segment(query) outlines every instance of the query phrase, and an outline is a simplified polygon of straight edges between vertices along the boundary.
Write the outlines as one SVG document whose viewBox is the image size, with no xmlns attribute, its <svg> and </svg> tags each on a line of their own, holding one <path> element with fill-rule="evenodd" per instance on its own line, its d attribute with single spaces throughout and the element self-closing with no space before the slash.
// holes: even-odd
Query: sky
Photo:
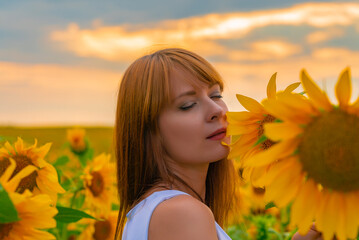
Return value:
<svg viewBox="0 0 359 240">
<path fill-rule="evenodd" d="M 169 0 L 117 0 L 99 1 L 89 0 L 63 1 L 27 0 L 8 1 L 0 0 L 0 125 L 13 126 L 103 125 L 112 127 L 114 123 L 117 91 L 123 72 L 137 58 L 164 47 L 182 47 L 198 53 L 205 58 L 218 70 L 225 82 L 224 97 L 230 111 L 243 111 L 243 108 L 236 99 L 236 94 L 246 95 L 260 101 L 266 97 L 266 86 L 272 74 L 277 72 L 277 89 L 282 90 L 291 83 L 298 82 L 300 71 L 305 68 L 318 85 L 327 91 L 335 104 L 334 85 L 341 71 L 349 65 L 351 69 L 353 84 L 353 101 L 359 94 L 359 3 L 355 1 L 333 1 L 229 0 L 218 1 L 210 0 L 183 0 L 179 1 Z"/>
</svg>

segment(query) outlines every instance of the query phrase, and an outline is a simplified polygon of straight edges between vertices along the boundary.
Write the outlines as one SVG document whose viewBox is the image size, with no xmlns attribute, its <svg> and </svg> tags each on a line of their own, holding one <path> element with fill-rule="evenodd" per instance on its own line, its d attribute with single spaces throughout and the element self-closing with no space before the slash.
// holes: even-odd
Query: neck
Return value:
<svg viewBox="0 0 359 240">
<path fill-rule="evenodd" d="M 200 166 L 194 167 L 189 167 L 178 165 L 173 169 L 174 173 L 175 174 L 185 182 L 186 184 L 184 184 L 180 181 L 178 179 L 174 179 L 174 183 L 173 188 L 185 192 L 189 194 L 195 198 L 203 202 L 205 201 L 206 191 L 206 180 L 208 169 L 209 164 L 205 164 Z M 187 184 L 190 186 L 189 187 L 185 185 Z M 198 194 L 199 196 L 196 195 Z"/>
</svg>

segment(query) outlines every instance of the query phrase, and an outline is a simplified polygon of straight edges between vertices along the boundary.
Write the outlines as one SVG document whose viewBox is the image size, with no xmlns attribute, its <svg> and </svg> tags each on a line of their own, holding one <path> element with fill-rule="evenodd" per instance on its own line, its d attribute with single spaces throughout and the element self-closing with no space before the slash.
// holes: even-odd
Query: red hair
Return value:
<svg viewBox="0 0 359 240">
<path fill-rule="evenodd" d="M 120 85 L 118 96 L 115 130 L 115 149 L 117 164 L 117 173 L 119 200 L 120 200 L 119 215 L 116 232 L 116 239 L 121 236 L 126 220 L 126 213 L 140 201 L 145 193 L 158 182 L 165 182 L 172 183 L 174 179 L 179 180 L 188 187 L 191 187 L 172 172 L 164 160 L 164 151 L 159 132 L 158 119 L 162 109 L 170 102 L 169 72 L 174 66 L 179 67 L 192 74 L 200 81 L 210 85 L 217 84 L 223 89 L 223 83 L 220 76 L 210 63 L 196 54 L 186 50 L 177 48 L 162 49 L 150 55 L 144 56 L 132 63 L 125 72 Z M 235 179 L 236 175 L 232 162 L 226 158 L 216 162 L 210 163 L 206 180 L 206 191 L 205 202 L 211 209 L 218 224 L 224 224 L 233 203 Z"/>
</svg>

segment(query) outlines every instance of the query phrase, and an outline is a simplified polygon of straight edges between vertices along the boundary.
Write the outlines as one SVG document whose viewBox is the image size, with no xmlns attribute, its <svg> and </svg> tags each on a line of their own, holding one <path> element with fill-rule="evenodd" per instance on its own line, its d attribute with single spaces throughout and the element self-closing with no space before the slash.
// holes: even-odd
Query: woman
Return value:
<svg viewBox="0 0 359 240">
<path fill-rule="evenodd" d="M 223 84 L 221 78 L 214 68 L 204 59 L 196 54 L 183 49 L 173 48 L 161 50 L 136 60 L 126 71 L 121 82 L 118 97 L 115 136 L 120 205 L 116 239 L 157 239 L 230 239 L 220 226 L 224 225 L 233 203 L 235 179 L 236 175 L 231 161 L 226 159 L 229 149 L 222 142 L 228 142 L 226 135 L 227 122 L 225 116 L 227 108 L 222 99 Z"/>
</svg>

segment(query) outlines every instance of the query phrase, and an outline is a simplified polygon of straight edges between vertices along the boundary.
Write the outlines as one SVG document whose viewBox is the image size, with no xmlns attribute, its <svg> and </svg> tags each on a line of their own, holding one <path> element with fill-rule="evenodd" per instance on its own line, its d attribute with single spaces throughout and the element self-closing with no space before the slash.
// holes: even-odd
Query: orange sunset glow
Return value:
<svg viewBox="0 0 359 240">
<path fill-rule="evenodd" d="M 268 6 L 258 7 L 246 2 L 248 7 L 225 5 L 218 13 L 215 8 L 196 12 L 195 8 L 172 17 L 171 10 L 162 15 L 149 9 L 146 13 L 138 9 L 139 18 L 130 17 L 136 10 L 130 8 L 126 16 L 126 8 L 118 6 L 117 11 L 106 5 L 110 11 L 107 15 L 102 11 L 96 12 L 96 6 L 89 6 L 88 14 L 70 15 L 70 6 L 60 6 L 64 15 L 57 13 L 52 17 L 50 13 L 57 8 L 48 5 L 49 12 L 43 16 L 34 17 L 32 21 L 26 21 L 25 16 L 31 15 L 24 5 L 20 9 L 24 17 L 7 25 L 2 24 L 5 33 L 9 33 L 1 44 L 0 57 L 0 88 L 1 110 L 0 125 L 67 125 L 76 124 L 113 126 L 117 90 L 122 74 L 131 62 L 142 55 L 163 47 L 183 47 L 198 53 L 210 61 L 218 70 L 225 82 L 224 99 L 231 111 L 243 110 L 234 94 L 239 93 L 261 100 L 265 97 L 265 87 L 271 75 L 277 71 L 278 89 L 282 89 L 288 84 L 299 80 L 299 73 L 302 68 L 306 68 L 318 85 L 328 89 L 332 89 L 340 71 L 347 66 L 351 66 L 355 92 L 359 92 L 359 48 L 357 43 L 359 39 L 359 4 L 353 1 L 344 2 L 340 1 L 316 2 L 298 1 L 291 5 L 278 3 Z M 12 11 L 19 7 L 14 3 L 5 5 L 0 11 L 10 18 Z M 86 6 L 80 2 L 74 6 L 86 12 Z"/>
</svg>

